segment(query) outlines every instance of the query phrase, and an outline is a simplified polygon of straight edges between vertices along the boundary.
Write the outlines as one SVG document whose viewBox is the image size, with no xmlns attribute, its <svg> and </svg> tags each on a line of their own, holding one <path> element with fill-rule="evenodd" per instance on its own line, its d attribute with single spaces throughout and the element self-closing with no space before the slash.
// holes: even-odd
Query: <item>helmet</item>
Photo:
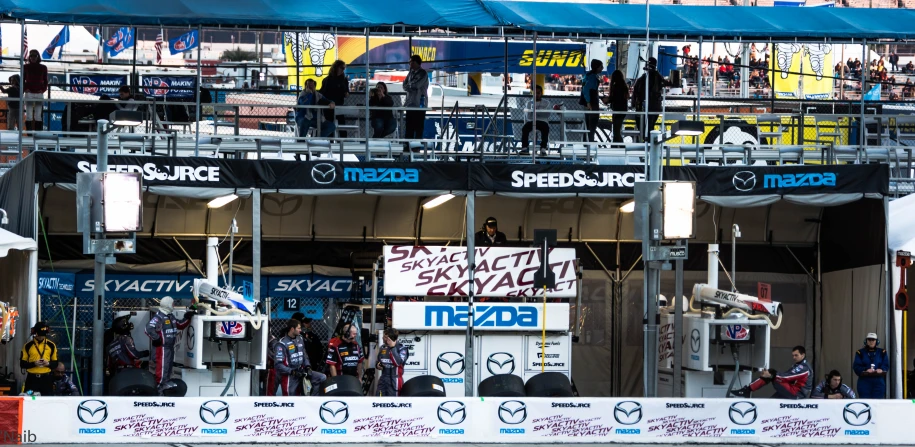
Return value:
<svg viewBox="0 0 915 447">
<path fill-rule="evenodd" d="M 129 319 L 129 315 L 125 315 L 114 320 L 112 324 L 112 328 L 115 333 L 123 335 L 127 335 L 131 333 L 134 328 L 133 324 Z"/>
<path fill-rule="evenodd" d="M 166 296 L 161 299 L 159 305 L 160 310 L 164 313 L 169 314 L 173 312 L 174 308 L 174 302 L 172 297 Z"/>
<path fill-rule="evenodd" d="M 656 69 L 657 65 L 657 59 L 653 57 L 649 57 L 649 58 L 646 65 L 648 69 Z"/>
</svg>

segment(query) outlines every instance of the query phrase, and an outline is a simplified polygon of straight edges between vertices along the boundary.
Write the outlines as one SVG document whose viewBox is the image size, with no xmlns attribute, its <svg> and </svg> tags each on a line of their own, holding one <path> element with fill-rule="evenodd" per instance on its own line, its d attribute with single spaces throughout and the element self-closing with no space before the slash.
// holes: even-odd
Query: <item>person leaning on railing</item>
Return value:
<svg viewBox="0 0 915 447">
<path fill-rule="evenodd" d="M 394 101 L 388 94 L 387 85 L 383 82 L 378 82 L 375 88 L 371 89 L 369 102 L 371 126 L 373 130 L 372 138 L 383 138 L 392 134 L 396 129 L 396 123 L 392 110 L 384 110 L 394 107 Z"/>
<path fill-rule="evenodd" d="M 329 107 L 320 114 L 318 109 L 301 107 L 295 109 L 295 118 L 298 129 L 298 137 L 303 138 L 307 136 L 308 131 L 312 128 L 319 128 L 319 136 L 325 138 L 333 135 L 336 125 L 334 121 L 333 111 L 335 107 L 335 103 L 327 98 L 319 92 L 315 91 L 316 83 L 314 79 L 308 79 L 305 83 L 305 87 L 298 97 L 297 102 L 297 106 L 308 106 L 325 105 Z M 321 121 L 322 114 L 324 119 Z"/>
</svg>

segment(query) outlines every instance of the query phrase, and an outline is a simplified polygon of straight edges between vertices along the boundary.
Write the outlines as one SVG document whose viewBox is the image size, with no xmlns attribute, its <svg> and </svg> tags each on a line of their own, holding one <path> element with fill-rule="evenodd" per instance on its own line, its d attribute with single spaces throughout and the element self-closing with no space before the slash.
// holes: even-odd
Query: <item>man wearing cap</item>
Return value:
<svg viewBox="0 0 915 447">
<path fill-rule="evenodd" d="M 475 246 L 495 246 L 504 245 L 507 241 L 505 234 L 499 231 L 498 230 L 498 225 L 497 221 L 494 217 L 490 217 L 485 220 L 482 229 L 475 234 Z"/>
<path fill-rule="evenodd" d="M 33 338 L 23 346 L 20 361 L 20 367 L 26 370 L 28 374 L 25 380 L 24 391 L 28 392 L 39 393 L 44 396 L 53 396 L 54 384 L 54 378 L 51 374 L 52 369 L 56 369 L 58 361 L 56 344 L 47 338 L 49 327 L 45 322 L 38 322 L 32 329 Z"/>
<path fill-rule="evenodd" d="M 186 311 L 181 321 L 173 315 L 174 307 L 174 300 L 170 297 L 164 297 L 160 300 L 158 312 L 150 320 L 145 329 L 146 333 L 150 339 L 152 345 L 155 349 L 152 359 L 155 363 L 154 374 L 160 391 L 166 388 L 166 383 L 170 381 L 172 372 L 172 366 L 174 358 L 174 349 L 179 332 L 187 328 L 195 312 L 191 310 Z"/>
<path fill-rule="evenodd" d="M 853 367 L 854 372 L 859 376 L 857 387 L 859 397 L 863 399 L 884 399 L 886 394 L 886 375 L 890 366 L 888 356 L 885 349 L 878 348 L 879 340 L 876 333 L 868 333 L 865 342 L 865 346 L 856 352 Z"/>
<path fill-rule="evenodd" d="M 646 82 L 648 83 L 647 90 L 647 110 L 651 112 L 661 112 L 663 99 L 663 88 L 670 85 L 657 70 L 657 59 L 651 56 L 646 64 L 645 73 L 636 82 L 633 88 L 632 99 L 635 110 L 644 112 L 646 109 Z M 647 124 L 644 130 L 644 137 L 646 141 L 650 138 L 650 133 L 654 128 L 659 117 L 658 113 L 648 114 L 648 119 Z M 641 120 L 644 114 L 638 114 L 636 119 Z"/>
</svg>

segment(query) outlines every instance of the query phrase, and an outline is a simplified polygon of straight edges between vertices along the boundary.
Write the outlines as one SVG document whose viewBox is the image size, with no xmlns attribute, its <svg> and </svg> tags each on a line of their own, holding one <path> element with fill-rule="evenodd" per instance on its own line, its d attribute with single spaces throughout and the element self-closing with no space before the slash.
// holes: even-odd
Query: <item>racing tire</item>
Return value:
<svg viewBox="0 0 915 447">
<path fill-rule="evenodd" d="M 113 376 L 109 384 L 109 394 L 113 396 L 158 396 L 158 390 L 155 376 L 147 370 L 135 368 L 124 369 Z"/>
<path fill-rule="evenodd" d="M 478 387 L 478 393 L 480 397 L 526 397 L 525 385 L 523 379 L 518 376 L 510 374 L 502 374 L 492 376 L 482 381 Z"/>
<path fill-rule="evenodd" d="M 321 387 L 321 395 L 328 396 L 364 396 L 362 382 L 355 377 L 347 375 L 339 375 L 341 376 L 328 377 Z"/>
<path fill-rule="evenodd" d="M 188 389 L 187 384 L 183 380 L 179 379 L 172 379 L 171 381 L 175 383 L 177 387 L 168 390 L 164 392 L 164 395 L 170 397 L 185 397 L 187 393 Z"/>
<path fill-rule="evenodd" d="M 430 375 L 422 375 L 410 379 L 403 384 L 400 392 L 400 396 L 405 397 L 446 397 L 445 387 L 443 381 L 438 377 Z"/>
<path fill-rule="evenodd" d="M 527 397 L 573 397 L 573 393 L 570 380 L 565 374 L 558 372 L 543 372 L 530 378 L 525 385 L 525 389 Z"/>
</svg>

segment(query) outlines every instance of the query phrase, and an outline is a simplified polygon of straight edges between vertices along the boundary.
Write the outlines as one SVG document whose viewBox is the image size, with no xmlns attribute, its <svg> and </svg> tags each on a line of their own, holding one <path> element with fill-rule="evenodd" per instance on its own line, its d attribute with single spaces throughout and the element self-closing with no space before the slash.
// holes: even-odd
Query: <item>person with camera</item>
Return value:
<svg viewBox="0 0 915 447">
<path fill-rule="evenodd" d="M 278 388 L 275 395 L 280 396 L 294 396 L 299 395 L 299 386 L 306 378 L 311 385 L 310 390 L 303 390 L 305 395 L 316 395 L 318 390 L 317 385 L 325 381 L 327 376 L 319 372 L 312 371 L 301 334 L 301 322 L 296 319 L 289 319 L 286 325 L 286 334 L 275 344 L 273 352 L 274 356 L 273 360 Z"/>
<path fill-rule="evenodd" d="M 378 82 L 375 88 L 371 89 L 370 94 L 370 115 L 371 125 L 373 129 L 373 138 L 383 138 L 392 134 L 396 129 L 396 123 L 392 110 L 383 110 L 394 107 L 394 102 L 392 97 L 388 96 L 387 85 L 383 82 Z"/>
<path fill-rule="evenodd" d="M 394 328 L 387 328 L 383 334 L 383 343 L 381 348 L 378 352 L 378 361 L 375 368 L 381 371 L 378 383 L 378 396 L 388 397 L 389 396 L 398 396 L 403 385 L 403 379 L 404 367 L 409 357 L 409 350 L 402 344 L 397 341 L 399 334 Z"/>
<path fill-rule="evenodd" d="M 498 231 L 498 224 L 496 218 L 490 217 L 485 220 L 481 230 L 475 234 L 475 246 L 499 246 L 507 243 L 507 239 L 504 233 Z"/>
<path fill-rule="evenodd" d="M 350 323 L 344 326 L 338 339 L 340 343 L 335 343 L 331 342 L 328 347 L 328 352 L 326 362 L 329 367 L 329 372 L 331 377 L 335 377 L 339 375 L 349 375 L 361 379 L 363 375 L 363 369 L 364 355 L 357 341 L 358 328 L 354 325 Z"/>
<path fill-rule="evenodd" d="M 311 128 L 315 128 L 319 129 L 319 137 L 326 138 L 334 134 L 336 128 L 336 124 L 334 120 L 334 114 L 335 102 L 326 97 L 322 93 L 315 91 L 316 83 L 314 79 L 307 79 L 304 88 L 297 99 L 297 106 L 328 106 L 321 114 L 317 108 L 310 108 L 300 107 L 295 109 L 295 120 L 297 125 L 299 138 L 303 138 L 307 136 L 308 132 Z"/>
<path fill-rule="evenodd" d="M 44 396 L 53 396 L 54 384 L 54 378 L 51 374 L 52 370 L 57 368 L 58 361 L 56 344 L 47 338 L 50 328 L 45 322 L 38 322 L 31 330 L 33 338 L 22 347 L 20 365 L 27 373 L 24 385 L 24 392 L 39 393 Z"/>
</svg>

